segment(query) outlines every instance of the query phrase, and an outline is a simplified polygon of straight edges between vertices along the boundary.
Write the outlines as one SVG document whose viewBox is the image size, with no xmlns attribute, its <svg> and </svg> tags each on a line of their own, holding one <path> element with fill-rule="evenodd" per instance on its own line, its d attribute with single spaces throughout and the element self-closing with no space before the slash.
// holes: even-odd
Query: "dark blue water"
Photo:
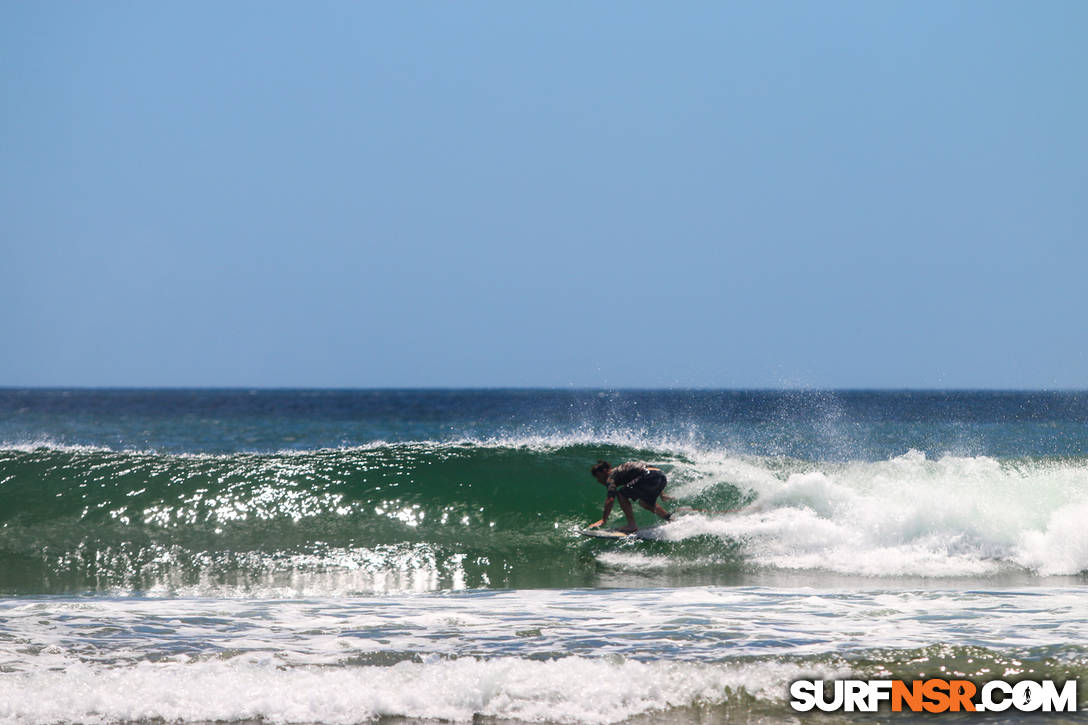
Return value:
<svg viewBox="0 0 1088 725">
<path fill-rule="evenodd" d="M 305 450 L 363 445 L 375 442 L 476 440 L 576 436 L 587 440 L 637 436 L 646 441 L 667 441 L 748 454 L 815 460 L 882 460 L 914 449 L 933 457 L 945 454 L 1020 457 L 1088 456 L 1088 394 L 1081 392 L 861 391 L 724 391 L 374 390 L 370 391 L 244 390 L 0 390 L 0 443 L 21 445 L 41 442 L 175 453 Z"/>
</svg>

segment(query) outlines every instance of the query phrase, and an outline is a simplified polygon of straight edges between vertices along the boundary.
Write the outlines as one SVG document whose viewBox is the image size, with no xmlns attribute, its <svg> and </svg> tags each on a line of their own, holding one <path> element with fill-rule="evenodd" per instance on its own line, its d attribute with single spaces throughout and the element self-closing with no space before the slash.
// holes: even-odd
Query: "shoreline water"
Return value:
<svg viewBox="0 0 1088 725">
<path fill-rule="evenodd" d="M 790 681 L 804 677 L 902 679 L 939 676 L 969 679 L 1088 679 L 1088 645 L 1088 621 L 1082 617 L 1083 587 L 994 590 L 849 590 L 689 587 L 677 589 L 482 591 L 295 600 L 190 598 L 22 597 L 0 601 L 1 722 L 275 722 L 344 724 L 354 722 L 532 722 L 593 723 L 778 721 L 791 718 L 786 692 Z M 821 717 L 826 722 L 859 721 L 846 713 Z M 54 693 L 45 707 L 40 692 Z M 1053 644 L 1055 631 L 1067 645 Z M 1067 713 L 1048 721 L 1068 722 Z M 984 722 L 1007 721 L 991 715 Z"/>
</svg>

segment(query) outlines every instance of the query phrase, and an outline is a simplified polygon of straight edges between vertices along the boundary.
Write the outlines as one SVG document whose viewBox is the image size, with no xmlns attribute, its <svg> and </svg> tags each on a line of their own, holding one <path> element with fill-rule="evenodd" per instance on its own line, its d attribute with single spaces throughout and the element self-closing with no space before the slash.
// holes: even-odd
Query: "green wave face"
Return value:
<svg viewBox="0 0 1088 725">
<path fill-rule="evenodd" d="M 154 592 L 217 596 L 232 593 L 284 596 L 457 589 L 810 583 L 832 577 L 869 581 L 950 580 L 1025 582 L 1047 577 L 1082 580 L 1088 570 L 1083 519 L 1088 513 L 1088 462 L 1083 459 L 928 457 L 915 450 L 884 461 L 823 462 L 738 456 L 718 451 L 555 440 L 549 442 L 400 443 L 298 453 L 201 455 L 46 448 L 0 450 L 0 593 Z M 671 508 L 696 509 L 643 541 L 588 540 L 577 530 L 600 518 L 605 491 L 587 472 L 595 459 L 652 461 L 668 471 Z M 655 516 L 635 507 L 641 527 L 658 522 Z M 617 505 L 611 523 L 623 522 Z"/>
<path fill-rule="evenodd" d="M 538 449 L 521 446 L 413 443 L 287 454 L 180 455 L 43 448 L 0 452 L 0 591 L 11 593 L 54 593 L 93 590 L 212 590 L 223 587 L 350 591 L 492 587 L 580 586 L 598 584 L 601 571 L 593 553 L 602 545 L 576 536 L 573 530 L 599 518 L 604 491 L 587 472 L 596 458 L 662 460 L 662 453 L 607 446 L 577 445 Z"/>
</svg>

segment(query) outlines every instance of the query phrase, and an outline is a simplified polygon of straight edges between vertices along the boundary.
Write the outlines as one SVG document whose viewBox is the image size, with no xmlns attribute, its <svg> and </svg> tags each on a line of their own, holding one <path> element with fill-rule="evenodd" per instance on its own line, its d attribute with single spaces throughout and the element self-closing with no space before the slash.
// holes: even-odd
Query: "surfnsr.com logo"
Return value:
<svg viewBox="0 0 1088 725">
<path fill-rule="evenodd" d="M 1027 680 L 1013 683 L 997 680 L 990 681 L 979 686 L 968 680 L 927 679 L 910 681 L 892 680 L 798 680 L 790 684 L 791 707 L 800 713 L 816 709 L 827 712 L 876 712 L 886 702 L 894 713 L 902 711 L 935 713 L 952 712 L 1002 712 L 1010 709 L 1021 712 L 1076 712 L 1077 680 L 1068 680 L 1060 686 L 1051 680 L 1033 681 Z"/>
</svg>

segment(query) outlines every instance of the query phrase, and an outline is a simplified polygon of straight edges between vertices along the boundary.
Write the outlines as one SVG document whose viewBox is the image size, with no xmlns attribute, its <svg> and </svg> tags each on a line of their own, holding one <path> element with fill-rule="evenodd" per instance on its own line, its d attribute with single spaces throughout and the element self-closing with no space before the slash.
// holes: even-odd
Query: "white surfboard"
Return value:
<svg viewBox="0 0 1088 725">
<path fill-rule="evenodd" d="M 618 540 L 637 539 L 653 539 L 658 538 L 659 531 L 658 530 L 663 524 L 641 528 L 634 532 L 625 532 L 615 529 L 593 528 L 582 529 L 578 532 L 584 536 L 595 538 Z"/>
</svg>

